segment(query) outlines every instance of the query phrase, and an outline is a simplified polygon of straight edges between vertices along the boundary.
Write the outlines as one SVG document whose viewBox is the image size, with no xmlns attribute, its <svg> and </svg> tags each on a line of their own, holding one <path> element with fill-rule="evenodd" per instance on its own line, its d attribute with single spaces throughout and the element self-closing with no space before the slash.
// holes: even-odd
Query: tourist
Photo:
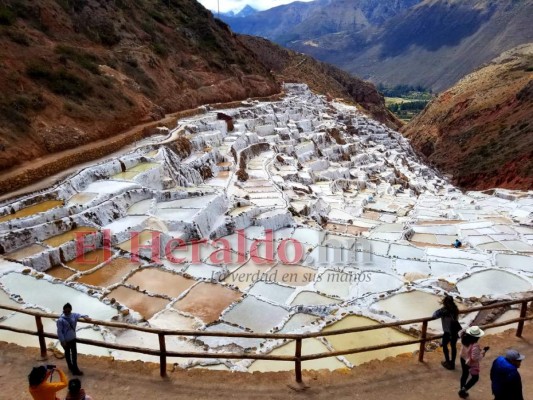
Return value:
<svg viewBox="0 0 533 400">
<path fill-rule="evenodd" d="M 490 374 L 492 385 L 492 391 L 495 397 L 495 400 L 523 400 L 521 376 L 518 371 L 525 356 L 515 350 L 511 349 L 507 351 L 505 356 L 500 356 L 493 362 Z"/>
<path fill-rule="evenodd" d="M 84 318 L 90 322 L 90 318 L 86 315 L 82 315 L 77 313 L 72 313 L 72 306 L 68 303 L 63 306 L 63 313 L 57 321 L 57 329 L 60 342 L 65 351 L 65 356 L 69 370 L 71 371 L 73 375 L 83 375 L 83 372 L 78 368 L 77 361 L 76 332 L 76 328 L 77 322 L 80 318 Z"/>
<path fill-rule="evenodd" d="M 458 317 L 459 311 L 451 295 L 446 295 L 442 302 L 443 307 L 433 313 L 433 318 L 441 318 L 442 327 L 443 331 L 442 346 L 445 360 L 440 363 L 449 370 L 454 370 L 457 352 L 457 343 L 459 331 L 462 329 L 460 324 L 458 321 Z M 447 345 L 450 345 L 451 353 L 451 359 L 450 356 L 450 352 Z"/>
<path fill-rule="evenodd" d="M 61 390 L 67 387 L 67 377 L 61 370 L 53 365 L 34 367 L 28 376 L 29 384 L 29 392 L 34 400 L 57 400 L 56 393 Z M 52 382 L 54 372 L 57 372 L 59 376 L 59 382 Z"/>
<path fill-rule="evenodd" d="M 462 374 L 460 380 L 460 390 L 457 394 L 462 398 L 466 398 L 469 396 L 468 391 L 471 388 L 478 382 L 480 370 L 480 362 L 490 347 L 486 347 L 481 351 L 478 341 L 485 333 L 477 326 L 472 326 L 468 328 L 461 337 L 462 347 L 460 358 L 462 370 Z M 470 375 L 470 380 L 467 379 Z"/>
<path fill-rule="evenodd" d="M 79 379 L 75 378 L 76 379 L 71 379 L 68 384 L 68 393 L 65 399 L 66 400 L 92 400 L 92 397 L 91 397 L 85 393 L 84 389 L 81 388 L 81 382 Z"/>
</svg>

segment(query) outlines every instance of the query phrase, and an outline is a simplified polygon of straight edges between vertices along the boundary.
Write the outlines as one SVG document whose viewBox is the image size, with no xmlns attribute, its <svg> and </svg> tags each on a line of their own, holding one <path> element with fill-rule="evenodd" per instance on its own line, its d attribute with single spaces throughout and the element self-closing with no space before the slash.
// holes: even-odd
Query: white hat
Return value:
<svg viewBox="0 0 533 400">
<path fill-rule="evenodd" d="M 466 333 L 474 337 L 479 337 L 477 338 L 484 336 L 485 332 L 482 330 L 477 326 L 472 326 L 466 329 Z"/>
</svg>

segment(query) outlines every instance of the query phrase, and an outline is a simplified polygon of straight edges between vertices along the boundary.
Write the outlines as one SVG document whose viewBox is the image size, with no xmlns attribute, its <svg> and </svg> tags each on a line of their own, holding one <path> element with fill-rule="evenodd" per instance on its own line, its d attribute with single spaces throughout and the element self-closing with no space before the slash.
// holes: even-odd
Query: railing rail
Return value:
<svg viewBox="0 0 533 400">
<path fill-rule="evenodd" d="M 80 320 L 94 325 L 133 330 L 149 333 L 157 334 L 159 341 L 159 349 L 150 349 L 105 342 L 81 338 L 76 339 L 78 343 L 111 349 L 145 354 L 160 357 L 160 373 L 162 377 L 166 376 L 167 360 L 170 357 L 233 359 L 245 359 L 295 362 L 295 376 L 298 383 L 302 383 L 302 362 L 324 358 L 379 350 L 415 344 L 420 344 L 419 361 L 423 363 L 426 342 L 440 339 L 442 335 L 427 335 L 428 323 L 436 318 L 430 317 L 419 318 L 352 328 L 334 330 L 326 332 L 316 332 L 297 334 L 272 333 L 228 332 L 177 330 L 154 329 L 125 323 L 95 320 Z M 295 340 L 296 347 L 294 356 L 282 356 L 247 352 L 239 353 L 182 352 L 170 351 L 166 349 L 166 336 L 219 337 L 230 337 L 264 339 L 286 339 Z M 336 351 L 302 355 L 302 343 L 304 339 L 362 332 L 399 326 L 416 324 L 422 323 L 420 338 L 411 340 L 386 343 L 379 345 L 355 348 Z M 60 315 L 27 310 L 0 304 L 1 309 L 34 316 L 36 323 L 36 331 L 18 328 L 0 324 L 0 329 L 28 335 L 38 336 L 41 357 L 46 358 L 47 351 L 45 342 L 45 338 L 59 339 L 56 334 L 44 332 L 42 318 L 57 319 Z M 533 301 L 533 296 L 517 300 L 498 302 L 484 306 L 476 307 L 458 311 L 462 314 L 521 304 L 520 317 L 502 322 L 483 325 L 482 329 L 504 326 L 517 323 L 516 337 L 522 336 L 525 321 L 533 320 L 533 316 L 527 316 L 528 303 Z"/>
</svg>

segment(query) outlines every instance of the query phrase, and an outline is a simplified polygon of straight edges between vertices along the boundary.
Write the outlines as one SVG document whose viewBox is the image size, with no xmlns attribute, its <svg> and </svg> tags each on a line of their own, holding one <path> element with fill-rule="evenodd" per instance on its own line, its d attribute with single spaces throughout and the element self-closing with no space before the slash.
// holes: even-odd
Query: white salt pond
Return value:
<svg viewBox="0 0 533 400">
<path fill-rule="evenodd" d="M 386 343 L 412 340 L 414 338 L 392 328 L 384 328 L 382 329 L 339 335 L 327 336 L 326 339 L 332 346 L 337 351 L 345 350 Z M 376 359 L 381 360 L 393 356 L 406 353 L 411 353 L 418 349 L 418 344 L 399 347 L 395 347 L 371 352 L 351 354 L 343 356 L 353 365 L 358 365 Z M 346 317 L 340 321 L 323 329 L 322 332 L 376 325 L 379 323 L 368 318 L 353 315 Z"/>
<path fill-rule="evenodd" d="M 405 320 L 414 319 L 431 316 L 434 311 L 442 307 L 441 300 L 438 296 L 424 292 L 418 291 L 412 291 L 394 295 L 386 299 L 378 301 L 372 305 L 372 309 L 386 312 L 400 320 Z M 436 331 L 441 331 L 442 329 L 440 320 L 437 320 L 429 322 L 428 327 Z"/>
<path fill-rule="evenodd" d="M 247 328 L 255 332 L 268 332 L 273 328 L 281 323 L 290 313 L 280 306 L 276 306 L 256 298 L 252 296 L 248 296 L 222 315 L 222 319 L 227 322 Z"/>
<path fill-rule="evenodd" d="M 64 304 L 68 302 L 72 304 L 74 311 L 86 314 L 95 319 L 108 320 L 118 313 L 116 309 L 101 302 L 97 298 L 92 297 L 81 291 L 60 283 L 52 283 L 43 279 L 37 279 L 31 276 L 15 273 L 8 273 L 0 277 L 0 283 L 9 293 L 18 294 L 23 293 L 22 298 L 25 303 L 29 304 L 33 304 L 55 313 L 61 313 Z"/>
<path fill-rule="evenodd" d="M 275 362 L 267 360 L 257 360 L 252 363 L 248 369 L 249 372 L 261 371 L 262 372 L 267 372 L 290 371 L 294 369 L 293 363 L 287 362 Z M 308 361 L 302 363 L 302 369 L 307 370 L 327 369 L 332 370 L 347 368 L 347 366 L 335 357 L 332 357 Z M 328 348 L 320 341 L 316 339 L 307 339 L 302 341 L 302 355 L 308 355 L 329 352 Z M 295 352 L 295 342 L 292 341 L 272 351 L 270 354 L 275 355 L 279 355 L 294 356 Z"/>
<path fill-rule="evenodd" d="M 469 297 L 479 297 L 486 295 L 495 297 L 512 293 L 532 292 L 533 288 L 532 284 L 526 280 L 514 274 L 505 271 L 497 270 L 485 270 L 487 271 L 477 272 L 468 277 L 457 282 L 458 289 L 462 296 Z"/>
<path fill-rule="evenodd" d="M 264 102 L 225 111 L 232 116 L 235 129 L 229 132 L 214 110 L 176 122 L 176 132 L 186 131 L 192 154 L 184 160 L 170 147 L 177 135 L 155 136 L 93 165 L 88 165 L 49 188 L 0 203 L 0 304 L 59 313 L 66 302 L 72 303 L 75 311 L 106 321 L 112 318 L 159 328 L 235 332 L 312 332 L 365 325 L 431 316 L 446 292 L 456 297 L 460 307 L 479 306 L 487 300 L 517 299 L 533 291 L 533 193 L 498 189 L 482 192 L 462 192 L 417 158 L 405 138 L 348 106 L 314 94 L 304 85 L 287 84 L 285 98 L 274 103 Z M 294 342 L 253 339 L 202 337 L 200 341 L 181 337 L 168 338 L 168 350 L 220 352 L 254 348 L 261 353 L 293 354 Z M 398 330 L 387 329 L 304 341 L 304 354 L 349 349 L 411 338 Z M 181 367 L 259 371 L 293 369 L 293 363 L 223 360 L 175 359 Z M 159 346 L 156 336 L 138 332 L 97 329 L 85 324 L 80 327 L 80 337 L 152 348 Z M 412 351 L 416 345 L 303 363 L 304 369 L 339 368 Z M 155 361 L 159 358 L 82 346 L 80 351 L 119 359 Z M 32 329 L 34 318 L 0 311 L 0 323 Z M 158 236 L 162 246 L 182 244 L 160 259 L 137 246 L 152 246 Z M 0 338 L 27 346 L 37 346 L 37 339 L 0 331 Z M 94 234 L 83 239 L 90 245 L 80 251 L 74 240 L 86 231 Z M 269 247 L 263 240 L 272 229 L 273 259 L 267 260 Z M 340 146 L 327 139 L 334 128 L 345 144 Z M 110 248 L 102 248 L 102 233 L 111 233 Z M 439 320 L 429 324 L 434 333 L 440 330 Z M 516 310 L 509 310 L 499 320 L 516 316 Z M 460 249 L 450 246 L 457 238 L 464 244 Z M 55 330 L 51 319 L 45 328 Z"/>
</svg>

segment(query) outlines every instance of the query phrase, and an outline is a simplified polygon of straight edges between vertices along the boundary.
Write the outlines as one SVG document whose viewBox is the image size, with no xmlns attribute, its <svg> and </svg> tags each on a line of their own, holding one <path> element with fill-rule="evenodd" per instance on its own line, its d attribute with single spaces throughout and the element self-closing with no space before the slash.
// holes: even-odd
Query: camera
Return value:
<svg viewBox="0 0 533 400">
<path fill-rule="evenodd" d="M 48 370 L 52 370 L 56 369 L 56 365 L 46 365 L 46 367 Z"/>
</svg>

